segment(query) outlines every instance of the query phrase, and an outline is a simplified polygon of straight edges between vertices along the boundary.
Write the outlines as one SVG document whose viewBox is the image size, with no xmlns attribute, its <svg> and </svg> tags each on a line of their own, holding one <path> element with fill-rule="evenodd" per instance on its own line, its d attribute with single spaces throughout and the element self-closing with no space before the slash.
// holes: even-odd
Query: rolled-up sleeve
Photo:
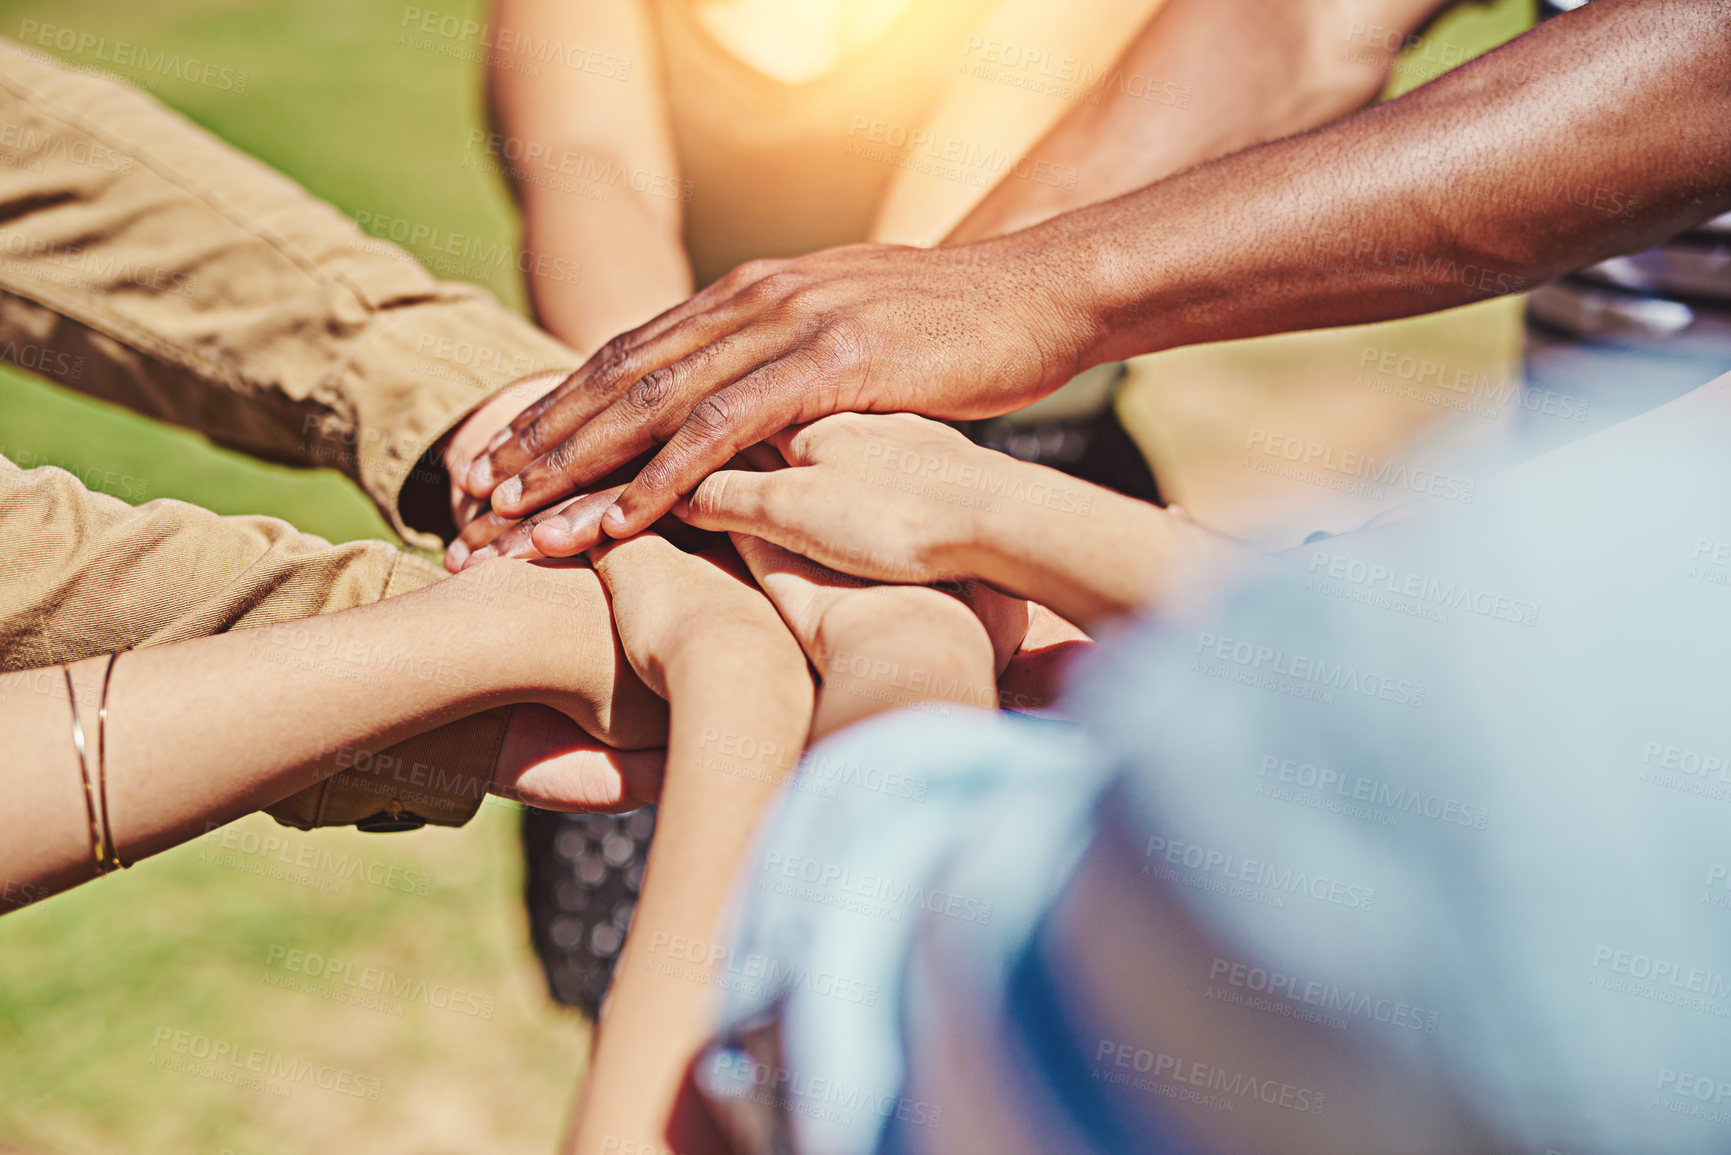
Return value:
<svg viewBox="0 0 1731 1155">
<path fill-rule="evenodd" d="M 118 81 L 71 70 L 36 52 L 0 39 L 0 356 L 57 382 L 192 429 L 265 458 L 340 469 L 358 482 L 408 542 L 431 549 L 439 543 L 430 526 L 409 524 L 402 512 L 405 485 L 442 482 L 441 467 L 416 468 L 429 448 L 484 399 L 516 380 L 577 366 L 582 358 L 472 285 L 437 280 L 394 245 L 365 236 L 351 221 L 286 178 L 226 145 L 145 94 Z"/>
</svg>

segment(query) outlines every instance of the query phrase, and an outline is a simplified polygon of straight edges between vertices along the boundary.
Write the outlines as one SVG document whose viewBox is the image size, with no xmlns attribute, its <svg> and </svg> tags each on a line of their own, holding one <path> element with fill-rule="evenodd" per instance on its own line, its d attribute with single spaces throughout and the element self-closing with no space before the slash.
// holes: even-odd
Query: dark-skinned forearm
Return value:
<svg viewBox="0 0 1731 1155">
<path fill-rule="evenodd" d="M 1091 363 L 1192 343 L 1380 320 L 1428 312 L 1524 289 L 1571 268 L 1650 245 L 1731 206 L 1731 13 L 1725 0 L 1597 0 L 1410 94 L 1313 132 L 1236 154 L 1110 202 L 1072 213 L 981 248 L 1032 251 L 1062 269 L 1079 360 Z"/>
</svg>

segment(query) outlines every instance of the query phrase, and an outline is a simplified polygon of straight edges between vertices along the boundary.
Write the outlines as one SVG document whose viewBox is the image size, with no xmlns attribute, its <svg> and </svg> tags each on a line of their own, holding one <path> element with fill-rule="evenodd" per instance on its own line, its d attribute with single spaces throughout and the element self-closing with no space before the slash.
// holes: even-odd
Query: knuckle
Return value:
<svg viewBox="0 0 1731 1155">
<path fill-rule="evenodd" d="M 871 338 L 869 328 L 851 316 L 840 316 L 830 321 L 819 335 L 815 345 L 831 359 L 850 366 L 870 361 Z"/>
<path fill-rule="evenodd" d="M 679 466 L 676 460 L 668 460 L 667 453 L 662 453 L 645 465 L 636 478 L 634 487 L 644 492 L 657 493 L 667 491 L 676 485 L 679 472 Z"/>
<path fill-rule="evenodd" d="M 518 446 L 524 451 L 532 455 L 538 455 L 545 447 L 547 426 L 541 414 L 519 428 L 516 435 Z"/>
<path fill-rule="evenodd" d="M 727 276 L 737 284 L 758 281 L 774 273 L 780 266 L 780 262 L 770 258 L 756 258 L 745 262 L 735 267 Z"/>
<path fill-rule="evenodd" d="M 789 297 L 795 293 L 801 280 L 796 274 L 786 271 L 771 272 L 759 278 L 745 290 L 744 296 L 752 303 L 763 305 Z"/>
<path fill-rule="evenodd" d="M 525 471 L 525 493 L 529 492 L 533 487 L 533 483 L 548 474 L 562 475 L 573 470 L 577 463 L 577 447 L 575 439 L 567 439 L 552 447 L 531 469 Z"/>
<path fill-rule="evenodd" d="M 590 390 L 606 392 L 616 387 L 628 374 L 634 350 L 629 333 L 609 340 L 596 355 L 597 372 L 590 378 Z"/>
<path fill-rule="evenodd" d="M 642 376 L 627 392 L 626 399 L 629 408 L 642 415 L 652 414 L 663 404 L 672 388 L 675 372 L 669 367 L 662 367 Z"/>
<path fill-rule="evenodd" d="M 699 516 L 707 518 L 716 516 L 726 509 L 727 484 L 728 480 L 724 472 L 711 475 L 700 483 L 691 495 L 691 504 L 693 509 Z"/>
<path fill-rule="evenodd" d="M 733 426 L 735 415 L 727 400 L 722 395 L 710 395 L 693 407 L 686 423 L 687 427 L 704 439 L 711 439 L 725 435 Z"/>
</svg>

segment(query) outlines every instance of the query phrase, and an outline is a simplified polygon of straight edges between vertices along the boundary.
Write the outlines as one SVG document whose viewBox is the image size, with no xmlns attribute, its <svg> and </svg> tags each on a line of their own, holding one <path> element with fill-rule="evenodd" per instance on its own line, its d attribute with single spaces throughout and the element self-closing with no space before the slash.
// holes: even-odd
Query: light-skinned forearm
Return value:
<svg viewBox="0 0 1731 1155">
<path fill-rule="evenodd" d="M 541 599 L 511 592 L 509 581 L 524 563 L 501 563 L 471 580 L 464 575 L 416 594 L 334 614 L 127 653 L 118 659 L 109 692 L 106 742 L 107 808 L 122 859 L 133 862 L 293 793 L 336 771 L 338 750 L 377 749 L 483 709 L 514 702 L 540 701 L 603 729 L 615 663 L 605 604 L 592 571 L 546 570 Z M 9 735 L 0 821 L 0 877 L 28 884 L 36 897 L 84 881 L 93 873 L 88 825 L 64 682 L 59 668 L 0 675 L 0 729 Z M 98 774 L 98 715 L 106 657 L 74 664 L 74 681 L 91 773 Z"/>
<path fill-rule="evenodd" d="M 926 587 L 886 585 L 846 591 L 823 612 L 815 641 L 813 662 L 823 676 L 812 729 L 814 740 L 883 712 L 931 703 L 927 708 L 947 712 L 946 703 L 989 709 L 997 705 L 992 643 L 983 624 L 967 606 L 947 594 Z"/>
<path fill-rule="evenodd" d="M 1079 362 L 1093 363 L 1185 344 L 1409 316 L 1527 288 L 1564 270 L 1641 248 L 1731 207 L 1731 125 L 1721 113 L 1731 95 L 1731 5 L 1722 0 L 1595 0 L 1395 101 L 1356 114 L 1317 131 L 1241 152 L 1107 203 L 1083 209 L 985 246 L 1004 246 L 1007 258 L 1030 251 L 1063 267 L 1052 282 L 1070 304 L 1068 323 Z"/>
<path fill-rule="evenodd" d="M 493 27 L 511 31 L 493 54 L 488 83 L 497 135 L 488 139 L 488 152 L 509 171 L 523 208 L 526 282 L 538 320 L 554 334 L 585 353 L 683 300 L 693 288 L 681 240 L 682 190 L 661 91 L 658 59 L 649 15 L 639 0 L 588 0 L 580 5 L 552 0 L 494 0 Z M 532 47 L 547 44 L 581 45 L 601 62 L 590 69 L 535 60 Z"/>
<path fill-rule="evenodd" d="M 712 1027 L 717 985 L 738 964 L 714 948 L 719 921 L 758 821 L 799 757 L 811 720 L 812 686 L 804 661 L 790 637 L 706 629 L 700 642 L 665 664 L 671 711 L 667 767 L 654 841 L 638 906 L 603 1017 L 589 1075 L 584 1082 L 569 1151 L 593 1155 L 637 1141 L 650 1150 L 702 1151 L 705 1139 L 705 1119 L 677 1102 L 686 1073 Z"/>
<path fill-rule="evenodd" d="M 1075 479 L 1049 468 L 994 456 L 993 467 L 1011 474 L 1005 488 L 1036 495 L 1055 494 L 1051 500 L 1005 501 L 973 510 L 952 541 L 934 550 L 934 561 L 945 571 L 971 575 L 1009 593 L 1034 601 L 1090 632 L 1110 621 L 1145 608 L 1159 608 L 1199 572 L 1227 566 L 1250 555 L 1248 548 L 1203 529 L 1160 508 Z"/>
<path fill-rule="evenodd" d="M 1355 27 L 1408 32 L 1441 5 L 1436 0 L 1167 0 L 1106 75 L 1131 79 L 1101 88 L 1067 114 L 1030 152 L 1030 158 L 1076 174 L 1072 182 L 1002 180 L 945 241 L 963 243 L 1020 229 L 1082 206 L 1116 197 L 1216 157 L 1311 128 L 1366 105 L 1383 89 L 1393 55 L 1348 51 Z"/>
</svg>

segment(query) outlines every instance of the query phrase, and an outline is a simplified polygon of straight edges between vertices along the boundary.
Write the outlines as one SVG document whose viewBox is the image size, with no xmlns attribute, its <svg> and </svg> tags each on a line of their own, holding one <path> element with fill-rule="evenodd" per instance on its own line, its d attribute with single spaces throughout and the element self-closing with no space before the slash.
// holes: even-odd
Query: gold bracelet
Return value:
<svg viewBox="0 0 1731 1155">
<path fill-rule="evenodd" d="M 109 813 L 106 778 L 106 726 L 110 682 L 121 650 L 117 649 L 110 652 L 103 680 L 99 711 L 98 754 L 98 790 L 100 802 L 101 828 L 106 858 L 106 870 L 127 869 L 131 864 L 121 860 L 113 834 Z"/>
<path fill-rule="evenodd" d="M 73 743 L 78 756 L 85 798 L 93 858 L 98 876 L 106 874 L 109 869 L 103 850 L 103 845 L 98 823 L 94 793 L 87 763 L 84 731 L 81 723 L 75 689 L 69 665 L 63 663 L 62 668 L 71 708 Z"/>
</svg>

